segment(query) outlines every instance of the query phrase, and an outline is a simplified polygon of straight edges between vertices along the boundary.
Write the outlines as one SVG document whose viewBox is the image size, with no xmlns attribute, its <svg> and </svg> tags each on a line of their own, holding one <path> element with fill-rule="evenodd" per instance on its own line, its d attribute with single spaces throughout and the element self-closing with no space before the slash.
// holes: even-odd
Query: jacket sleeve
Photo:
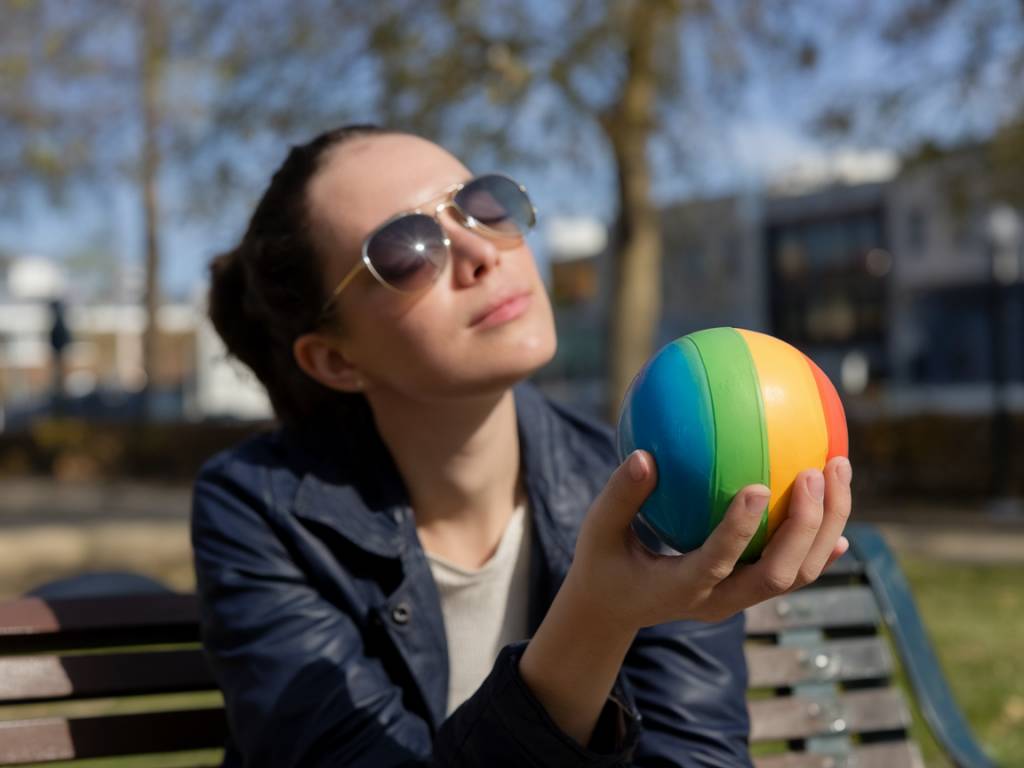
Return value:
<svg viewBox="0 0 1024 768">
<path fill-rule="evenodd" d="M 634 757 L 635 766 L 700 766 L 704 768 L 736 768 L 752 765 L 749 753 L 749 718 L 746 701 L 747 671 L 743 648 L 745 629 L 744 616 L 740 614 L 720 623 L 686 621 L 669 623 L 643 629 L 638 634 L 624 664 L 624 671 L 642 719 L 642 732 Z"/>
<path fill-rule="evenodd" d="M 206 466 L 197 479 L 193 494 L 192 540 L 206 654 L 222 692 L 234 743 L 248 768 L 289 767 L 436 765 L 473 766 L 612 766 L 624 764 L 639 735 L 635 711 L 621 694 L 610 698 L 595 735 L 594 750 L 581 748 L 557 728 L 517 674 L 522 644 L 505 647 L 479 690 L 447 719 L 435 736 L 424 719 L 405 707 L 403 689 L 393 681 L 380 661 L 367 653 L 356 621 L 313 589 L 262 511 L 272 501 L 268 488 L 253 489 L 231 477 L 220 465 Z"/>
</svg>

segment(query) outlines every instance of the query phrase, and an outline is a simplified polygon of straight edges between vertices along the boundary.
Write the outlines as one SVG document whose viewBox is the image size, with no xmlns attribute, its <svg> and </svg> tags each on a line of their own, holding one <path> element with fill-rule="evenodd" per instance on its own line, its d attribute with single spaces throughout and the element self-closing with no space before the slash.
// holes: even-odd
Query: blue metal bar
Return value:
<svg viewBox="0 0 1024 768">
<path fill-rule="evenodd" d="M 867 581 L 877 599 L 885 625 L 889 630 L 924 717 L 933 735 L 958 768 L 995 768 L 995 764 L 982 750 L 976 741 L 948 686 L 915 604 L 908 584 L 892 552 L 876 527 L 865 523 L 849 523 L 844 532 L 851 544 L 851 552 L 864 563 Z"/>
</svg>

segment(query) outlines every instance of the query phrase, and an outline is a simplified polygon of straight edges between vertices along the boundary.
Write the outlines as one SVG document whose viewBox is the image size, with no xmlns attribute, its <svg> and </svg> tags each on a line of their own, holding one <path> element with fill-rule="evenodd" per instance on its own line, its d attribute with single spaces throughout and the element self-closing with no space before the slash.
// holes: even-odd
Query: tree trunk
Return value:
<svg viewBox="0 0 1024 768">
<path fill-rule="evenodd" d="M 610 420 L 615 421 L 623 397 L 632 379 L 652 352 L 661 308 L 660 288 L 662 248 L 658 213 L 650 196 L 651 183 L 647 147 L 655 123 L 656 81 L 654 57 L 658 27 L 668 22 L 672 13 L 668 5 L 651 0 L 633 4 L 626 37 L 627 72 L 619 97 L 601 121 L 617 161 L 619 206 L 614 247 L 616 283 L 613 302 L 607 410 Z"/>
<path fill-rule="evenodd" d="M 140 3 L 141 27 L 139 57 L 141 68 L 142 139 L 140 182 L 142 195 L 144 223 L 145 276 L 145 328 L 143 338 L 143 366 L 145 381 L 142 397 L 142 417 L 147 420 L 150 415 L 153 388 L 155 381 L 159 337 L 158 314 L 160 301 L 159 280 L 160 258 L 160 213 L 158 183 L 160 156 L 158 129 L 160 122 L 160 81 L 164 57 L 162 20 L 157 2 Z"/>
</svg>

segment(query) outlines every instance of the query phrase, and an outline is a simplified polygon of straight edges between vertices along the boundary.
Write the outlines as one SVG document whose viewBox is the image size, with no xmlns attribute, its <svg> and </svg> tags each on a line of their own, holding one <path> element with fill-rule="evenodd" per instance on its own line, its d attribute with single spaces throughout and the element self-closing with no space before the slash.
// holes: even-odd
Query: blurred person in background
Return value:
<svg viewBox="0 0 1024 768">
<path fill-rule="evenodd" d="M 65 306 L 62 299 L 56 298 L 49 301 L 49 307 L 51 320 L 50 339 L 52 369 L 51 384 L 51 409 L 54 415 L 61 416 L 65 409 L 65 379 L 66 369 L 65 352 L 72 340 L 65 318 Z"/>
<path fill-rule="evenodd" d="M 205 464 L 194 486 L 192 533 L 204 644 L 226 703 L 231 733 L 224 764 L 253 766 L 530 765 L 749 765 L 743 609 L 811 581 L 849 546 L 841 533 L 850 509 L 849 464 L 844 458 L 799 476 L 788 517 L 757 564 L 736 566 L 769 498 L 764 485 L 743 488 L 705 547 L 681 557 L 656 552 L 641 543 L 630 523 L 657 481 L 653 457 L 638 451 L 619 466 L 611 430 L 545 398 L 525 380 L 553 357 L 556 344 L 552 310 L 525 235 L 535 220 L 525 189 L 502 174 L 475 176 L 446 150 L 420 137 L 370 126 L 346 126 L 292 148 L 258 204 L 240 243 L 211 262 L 210 316 L 229 351 L 254 371 L 270 395 L 280 426 L 221 453 Z"/>
</svg>

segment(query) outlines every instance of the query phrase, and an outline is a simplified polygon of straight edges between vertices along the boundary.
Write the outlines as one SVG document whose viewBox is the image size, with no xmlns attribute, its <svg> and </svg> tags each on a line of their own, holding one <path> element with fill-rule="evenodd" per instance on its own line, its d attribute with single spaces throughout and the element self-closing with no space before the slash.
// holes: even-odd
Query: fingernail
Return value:
<svg viewBox="0 0 1024 768">
<path fill-rule="evenodd" d="M 648 471 L 645 461 L 638 449 L 630 455 L 628 463 L 628 471 L 631 479 L 638 482 L 645 479 Z"/>
<path fill-rule="evenodd" d="M 745 509 L 748 514 L 752 516 L 759 516 L 764 512 L 770 498 L 770 494 L 763 492 L 752 492 L 745 498 Z"/>
<path fill-rule="evenodd" d="M 816 471 L 807 475 L 806 482 L 807 491 L 816 502 L 821 503 L 824 498 L 824 478 L 822 472 Z"/>
<path fill-rule="evenodd" d="M 836 471 L 836 475 L 840 481 L 849 484 L 852 479 L 852 465 L 846 457 L 840 457 L 840 461 L 837 462 Z"/>
</svg>

